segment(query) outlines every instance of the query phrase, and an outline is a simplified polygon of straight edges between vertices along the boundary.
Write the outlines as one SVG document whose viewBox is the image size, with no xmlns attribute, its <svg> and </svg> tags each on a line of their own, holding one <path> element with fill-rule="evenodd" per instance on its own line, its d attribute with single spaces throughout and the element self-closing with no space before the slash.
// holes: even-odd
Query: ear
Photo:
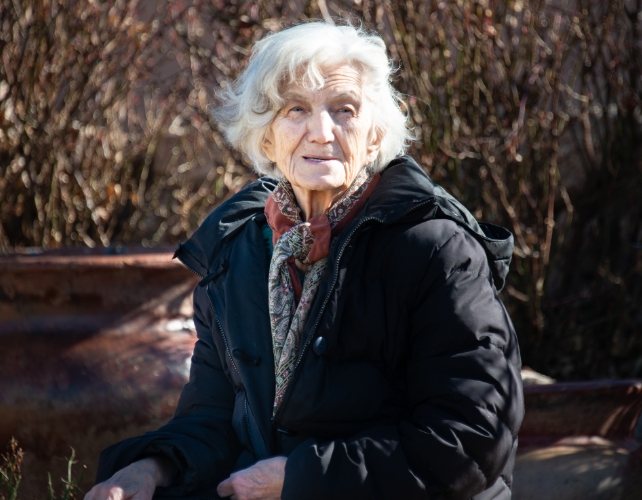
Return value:
<svg viewBox="0 0 642 500">
<path fill-rule="evenodd" d="M 385 131 L 377 130 L 374 126 L 372 132 L 370 136 L 370 142 L 367 148 L 366 164 L 370 164 L 375 161 L 379 153 L 382 141 L 385 135 Z"/>
<path fill-rule="evenodd" d="M 274 137 L 270 126 L 268 128 L 262 141 L 261 146 L 264 152 L 270 161 L 275 162 L 276 160 L 275 150 Z"/>
</svg>

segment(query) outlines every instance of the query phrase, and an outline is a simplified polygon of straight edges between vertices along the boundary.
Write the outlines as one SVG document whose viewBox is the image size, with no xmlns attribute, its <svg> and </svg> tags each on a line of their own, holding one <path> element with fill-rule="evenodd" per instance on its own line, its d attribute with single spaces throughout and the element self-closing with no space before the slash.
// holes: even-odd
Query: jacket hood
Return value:
<svg viewBox="0 0 642 500">
<path fill-rule="evenodd" d="M 479 223 L 462 204 L 440 186 L 433 182 L 416 162 L 411 157 L 404 155 L 393 160 L 382 173 L 381 179 L 366 206 L 366 215 L 380 219 L 385 223 L 393 223 L 402 220 L 410 214 L 421 214 L 425 220 L 436 218 L 446 218 L 454 221 L 471 233 L 485 250 L 493 274 L 494 284 L 499 292 L 503 287 L 513 253 L 514 241 L 512 233 L 505 228 L 488 223 Z"/>
<path fill-rule="evenodd" d="M 471 233 L 484 248 L 492 270 L 495 285 L 498 291 L 503 288 L 513 252 L 513 235 L 505 228 L 486 223 L 479 223 L 465 207 L 440 186 L 434 183 L 411 157 L 404 155 L 393 160 L 381 173 L 381 179 L 366 204 L 360 218 L 371 218 L 385 224 L 391 224 L 402 221 L 410 214 L 421 217 L 426 220 L 434 218 L 445 218 L 453 220 Z M 249 219 L 262 214 L 267 198 L 279 181 L 273 178 L 263 176 L 217 207 L 185 243 L 180 244 L 175 254 L 188 268 L 202 276 L 212 273 L 218 265 L 218 255 L 229 239 L 237 233 Z"/>
</svg>

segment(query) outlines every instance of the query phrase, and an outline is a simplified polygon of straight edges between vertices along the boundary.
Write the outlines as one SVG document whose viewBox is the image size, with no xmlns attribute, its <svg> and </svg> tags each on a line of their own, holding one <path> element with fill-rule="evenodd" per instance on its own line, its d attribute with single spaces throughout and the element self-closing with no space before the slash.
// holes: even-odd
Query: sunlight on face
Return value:
<svg viewBox="0 0 642 500">
<path fill-rule="evenodd" d="M 324 87 L 316 91 L 307 89 L 300 84 L 290 85 L 284 93 L 285 104 L 273 121 L 267 133 L 263 146 L 265 153 L 295 189 L 330 193 L 334 195 L 347 189 L 361 169 L 376 160 L 381 140 L 376 132 L 373 122 L 373 103 L 363 95 L 363 85 L 360 71 L 348 65 L 344 65 L 326 70 Z"/>
</svg>

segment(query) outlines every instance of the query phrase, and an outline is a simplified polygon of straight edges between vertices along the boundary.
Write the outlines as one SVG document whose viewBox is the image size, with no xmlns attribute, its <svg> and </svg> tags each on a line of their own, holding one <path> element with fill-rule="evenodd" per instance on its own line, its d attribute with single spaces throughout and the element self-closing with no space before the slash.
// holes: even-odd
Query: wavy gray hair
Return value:
<svg viewBox="0 0 642 500">
<path fill-rule="evenodd" d="M 394 157 L 404 153 L 409 142 L 413 138 L 407 126 L 407 117 L 400 107 L 401 97 L 389 82 L 394 69 L 386 54 L 386 48 L 382 38 L 359 27 L 347 26 L 335 26 L 322 22 L 314 22 L 295 26 L 267 36 L 254 45 L 248 66 L 234 83 L 221 90 L 218 96 L 219 104 L 212 112 L 228 142 L 235 148 L 247 156 L 259 173 L 279 176 L 278 170 L 265 154 L 261 146 L 266 131 L 284 103 L 281 93 L 287 85 L 296 81 L 313 90 L 321 88 L 324 82 L 323 68 L 338 66 L 346 63 L 357 67 L 364 72 L 364 95 L 376 104 L 373 119 L 377 132 L 384 134 L 379 153 L 371 168 L 376 171 L 383 169 Z"/>
</svg>

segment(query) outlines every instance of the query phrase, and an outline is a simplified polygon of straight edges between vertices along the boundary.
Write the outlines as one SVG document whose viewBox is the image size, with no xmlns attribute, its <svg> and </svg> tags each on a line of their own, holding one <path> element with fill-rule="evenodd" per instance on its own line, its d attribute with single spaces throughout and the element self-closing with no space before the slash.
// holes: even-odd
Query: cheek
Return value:
<svg viewBox="0 0 642 500">
<path fill-rule="evenodd" d="M 277 155 L 282 158 L 286 158 L 291 155 L 299 142 L 297 130 L 292 127 L 283 127 L 275 134 Z"/>
<path fill-rule="evenodd" d="M 289 181 L 293 183 L 295 171 L 293 159 L 293 154 L 299 142 L 296 128 L 290 127 L 281 127 L 275 131 L 275 151 L 277 167 L 286 178 Z"/>
<path fill-rule="evenodd" d="M 361 162 L 365 154 L 367 134 L 364 133 L 362 127 L 354 126 L 344 127 L 344 144 L 345 152 L 349 157 L 350 164 L 351 163 Z M 357 167 L 361 167 L 361 165 L 357 165 Z"/>
</svg>

